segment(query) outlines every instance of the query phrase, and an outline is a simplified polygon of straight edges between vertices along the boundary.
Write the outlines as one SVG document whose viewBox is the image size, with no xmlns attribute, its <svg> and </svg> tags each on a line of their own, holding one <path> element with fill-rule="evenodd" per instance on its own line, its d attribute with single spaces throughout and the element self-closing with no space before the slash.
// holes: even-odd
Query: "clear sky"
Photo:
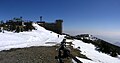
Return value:
<svg viewBox="0 0 120 63">
<path fill-rule="evenodd" d="M 110 37 L 114 37 L 114 36 L 118 37 L 119 36 L 120 38 L 120 0 L 0 0 L 0 20 L 8 20 L 13 18 L 14 17 L 18 17 L 22 16 L 24 18 L 22 19 L 29 20 L 37 21 L 39 20 L 39 16 L 43 16 L 43 20 L 49 22 L 53 22 L 57 19 L 62 19 L 65 21 L 63 22 L 64 28 L 64 32 L 72 34 L 87 33 L 89 33 L 95 35 L 104 35 Z M 119 37 L 118 39 L 120 39 Z"/>
</svg>

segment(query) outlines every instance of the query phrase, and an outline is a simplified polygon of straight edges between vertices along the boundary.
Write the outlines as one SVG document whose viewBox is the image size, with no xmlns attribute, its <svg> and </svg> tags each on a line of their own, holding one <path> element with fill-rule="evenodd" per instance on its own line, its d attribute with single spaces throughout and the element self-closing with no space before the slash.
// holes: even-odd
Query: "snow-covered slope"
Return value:
<svg viewBox="0 0 120 63">
<path fill-rule="evenodd" d="M 75 44 L 72 46 L 75 48 L 80 47 L 80 51 L 83 51 L 81 53 L 85 55 L 89 58 L 93 60 L 92 61 L 90 60 L 85 59 L 77 57 L 78 59 L 84 63 L 120 63 L 120 58 L 118 58 L 112 57 L 106 54 L 99 52 L 95 50 L 95 46 L 91 44 L 85 43 L 79 40 L 75 40 L 71 43 Z M 74 63 L 75 63 L 75 62 L 74 61 Z"/>
<path fill-rule="evenodd" d="M 5 33 L 0 33 L 0 51 L 3 50 L 7 50 L 13 48 L 21 48 L 33 46 L 51 46 L 57 43 L 59 43 L 63 40 L 64 36 L 60 35 L 59 36 L 58 38 L 58 34 L 51 31 L 49 31 L 45 29 L 37 24 L 33 23 L 33 27 L 34 26 L 36 30 L 31 31 L 27 32 L 23 32 L 17 33 L 9 32 L 5 31 Z M 48 42 L 52 42 L 52 44 L 48 43 L 50 44 L 45 44 Z"/>
</svg>

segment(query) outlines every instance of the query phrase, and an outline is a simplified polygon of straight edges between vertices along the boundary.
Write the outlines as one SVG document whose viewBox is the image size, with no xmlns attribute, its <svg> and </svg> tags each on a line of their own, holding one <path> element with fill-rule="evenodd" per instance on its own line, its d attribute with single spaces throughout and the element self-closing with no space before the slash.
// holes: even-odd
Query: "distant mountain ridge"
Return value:
<svg viewBox="0 0 120 63">
<path fill-rule="evenodd" d="M 117 43 L 113 43 L 116 45 L 120 47 L 120 42 L 115 42 Z"/>
<path fill-rule="evenodd" d="M 120 56 L 120 47 L 114 44 L 112 44 L 108 42 L 93 36 L 94 35 L 86 34 L 82 34 L 74 36 L 70 36 L 69 34 L 65 34 L 67 35 L 66 38 L 70 39 L 74 39 L 81 40 L 86 43 L 91 43 L 96 46 L 96 50 L 97 50 L 110 55 L 114 57 L 115 55 L 116 57 L 118 53 Z M 117 43 L 116 42 L 116 44 L 117 44 Z"/>
</svg>

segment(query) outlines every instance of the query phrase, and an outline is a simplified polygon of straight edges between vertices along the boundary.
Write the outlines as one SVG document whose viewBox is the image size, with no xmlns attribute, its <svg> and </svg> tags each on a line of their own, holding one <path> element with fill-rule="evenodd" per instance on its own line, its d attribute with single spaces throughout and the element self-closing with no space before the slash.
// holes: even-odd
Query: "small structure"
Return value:
<svg viewBox="0 0 120 63">
<path fill-rule="evenodd" d="M 4 25 L 5 30 L 18 32 L 29 31 L 30 31 L 35 28 L 32 26 L 32 21 L 26 21 L 22 19 L 22 17 L 18 18 L 14 18 L 10 20 L 6 21 L 6 23 L 4 23 L 5 27 Z"/>
</svg>

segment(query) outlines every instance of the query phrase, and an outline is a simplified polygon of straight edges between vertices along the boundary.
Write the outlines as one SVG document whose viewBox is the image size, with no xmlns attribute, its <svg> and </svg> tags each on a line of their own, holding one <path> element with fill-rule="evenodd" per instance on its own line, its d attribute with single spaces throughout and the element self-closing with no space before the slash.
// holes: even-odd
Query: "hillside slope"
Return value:
<svg viewBox="0 0 120 63">
<path fill-rule="evenodd" d="M 93 60 L 92 61 L 81 58 L 78 57 L 76 57 L 84 63 L 119 63 L 120 61 L 120 56 L 116 57 L 111 57 L 111 56 L 101 52 L 96 51 L 95 48 L 96 48 L 93 44 L 89 43 L 91 44 L 85 43 L 83 41 L 79 40 L 75 40 L 72 42 L 74 44 L 73 47 L 76 48 L 80 47 L 79 51 L 80 49 L 81 53 L 81 54 L 86 55 L 89 59 Z"/>
<path fill-rule="evenodd" d="M 23 32 L 17 33 L 5 31 L 5 33 L 0 33 L 0 51 L 3 50 L 7 50 L 13 48 L 21 48 L 35 46 L 49 46 L 54 45 L 61 42 L 63 40 L 64 36 L 60 35 L 53 32 L 47 30 L 37 24 L 33 23 L 32 25 L 34 26 L 36 30 L 28 31 L 30 32 Z M 47 42 L 53 42 L 49 44 Z M 57 36 L 59 35 L 59 37 Z"/>
</svg>

